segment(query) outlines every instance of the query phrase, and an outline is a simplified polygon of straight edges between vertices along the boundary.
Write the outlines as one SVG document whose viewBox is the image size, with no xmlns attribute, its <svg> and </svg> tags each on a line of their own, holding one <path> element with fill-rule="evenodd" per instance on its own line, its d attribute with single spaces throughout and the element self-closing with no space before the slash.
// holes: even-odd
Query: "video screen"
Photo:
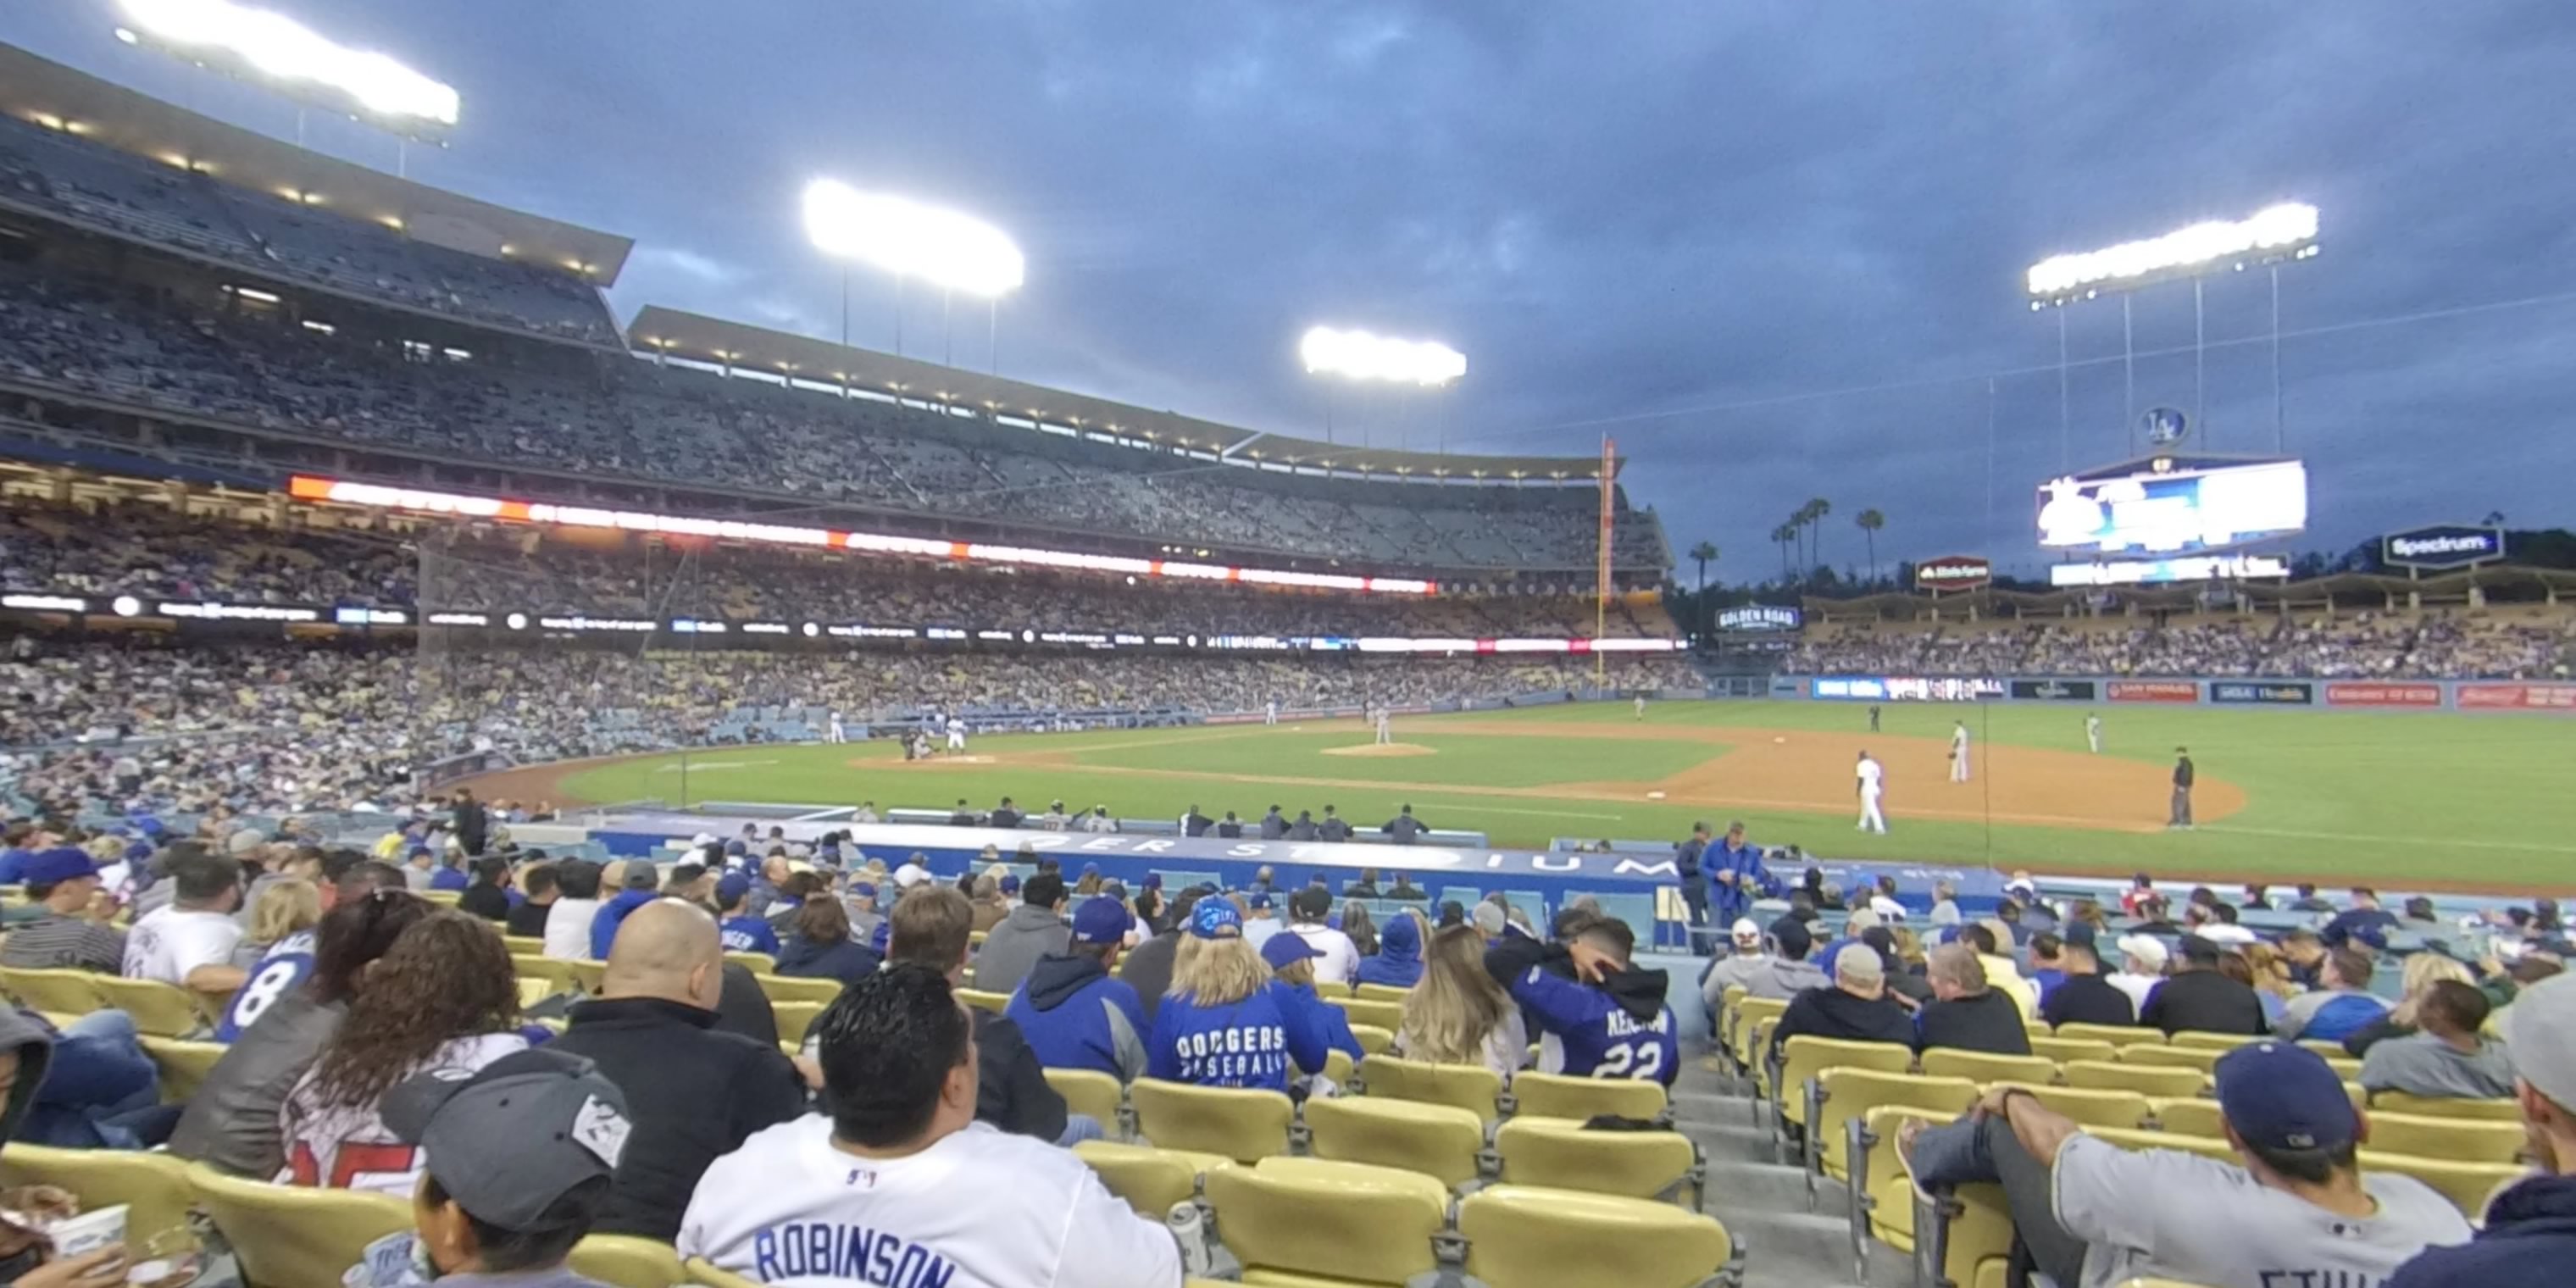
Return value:
<svg viewBox="0 0 2576 1288">
<path fill-rule="evenodd" d="M 2307 479 L 2302 461 L 2279 461 L 2160 472 L 2147 471 L 2106 479 L 2058 478 L 2040 486 L 2038 521 L 2041 545 L 2111 554 L 2125 553 L 2172 554 L 2214 550 L 2303 530 L 2307 517 Z"/>
</svg>

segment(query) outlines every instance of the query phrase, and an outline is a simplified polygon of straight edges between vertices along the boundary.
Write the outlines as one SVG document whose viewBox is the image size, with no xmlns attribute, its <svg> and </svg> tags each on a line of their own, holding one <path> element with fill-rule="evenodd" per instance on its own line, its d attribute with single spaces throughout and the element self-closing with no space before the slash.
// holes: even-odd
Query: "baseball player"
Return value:
<svg viewBox="0 0 2576 1288">
<path fill-rule="evenodd" d="M 1957 783 L 1968 782 L 1970 777 L 1969 760 L 1969 733 L 1963 721 L 1954 721 L 1954 730 L 1948 755 L 1950 767 L 1950 781 Z"/>
<path fill-rule="evenodd" d="M 836 709 L 828 715 L 827 743 L 838 744 L 847 742 L 843 718 Z"/>
<path fill-rule="evenodd" d="M 947 717 L 946 728 L 947 750 L 952 753 L 961 754 L 966 750 L 967 727 L 962 717 L 952 713 Z"/>
<path fill-rule="evenodd" d="M 1265 726 L 1276 726 L 1279 721 L 1279 702 L 1274 698 L 1267 701 L 1265 705 Z"/>
<path fill-rule="evenodd" d="M 1375 718 L 1375 742 L 1379 745 L 1391 745 L 1394 741 L 1391 730 L 1391 709 L 1379 708 Z"/>
<path fill-rule="evenodd" d="M 1642 721 L 1645 716 L 1647 699 L 1643 694 L 1635 695 L 1633 702 L 1635 720 Z"/>
<path fill-rule="evenodd" d="M 1875 733 L 1880 731 L 1881 709 L 1878 704 L 1871 704 L 1868 709 L 1869 732 Z"/>
<path fill-rule="evenodd" d="M 2190 830 L 2194 827 L 2191 796 L 2196 780 L 2196 768 L 2185 747 L 2179 746 L 2175 749 L 2177 758 L 2172 774 L 2171 809 L 2168 826 L 2173 829 Z"/>
<path fill-rule="evenodd" d="M 1888 830 L 1881 806 L 1884 786 L 1884 767 L 1865 750 L 1859 752 L 1856 768 L 1856 789 L 1861 809 L 1857 830 L 1871 831 L 1884 835 Z"/>
<path fill-rule="evenodd" d="M 2090 752 L 2097 755 L 2102 751 L 2101 733 L 2102 727 L 2098 713 L 2088 712 L 2085 721 L 2085 732 Z"/>
</svg>

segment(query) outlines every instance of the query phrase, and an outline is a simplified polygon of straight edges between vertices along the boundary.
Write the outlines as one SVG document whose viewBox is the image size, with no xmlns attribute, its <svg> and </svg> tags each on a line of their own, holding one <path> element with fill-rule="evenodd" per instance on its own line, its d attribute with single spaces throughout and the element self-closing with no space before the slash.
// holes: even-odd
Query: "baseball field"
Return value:
<svg viewBox="0 0 2576 1288">
<path fill-rule="evenodd" d="M 1841 857 L 1981 863 L 2055 871 L 2153 871 L 2161 877 L 2382 882 L 2393 887 L 2546 892 L 2576 885 L 2576 724 L 2563 716 L 2404 714 L 2105 707 L 2105 752 L 2086 751 L 2080 707 L 1889 705 L 1875 735 L 1861 706 L 1795 701 L 1653 703 L 1640 721 L 1624 703 L 1397 719 L 1395 748 L 1377 748 L 1357 720 L 976 738 L 965 756 L 907 765 L 894 744 L 770 745 L 689 754 L 684 799 L 947 808 L 961 797 L 986 810 L 1005 793 L 1033 814 L 1052 800 L 1134 816 L 1173 816 L 1191 804 L 1251 821 L 1274 802 L 1294 813 L 1333 804 L 1357 825 L 1374 828 L 1407 802 L 1431 824 L 1484 830 L 1498 846 L 1541 846 L 1554 837 L 1680 838 L 1694 820 L 1745 820 L 1756 840 Z M 658 756 L 511 771 L 483 783 L 486 794 L 561 802 L 684 801 L 681 756 Z M 1852 764 L 1864 748 L 1887 767 L 1889 835 L 1857 833 Z M 2167 831 L 2168 775 L 2176 746 L 2188 744 L 2199 770 L 2195 831 Z M 1963 716 L 1971 727 L 1971 781 L 1948 782 L 1950 723 Z"/>
</svg>

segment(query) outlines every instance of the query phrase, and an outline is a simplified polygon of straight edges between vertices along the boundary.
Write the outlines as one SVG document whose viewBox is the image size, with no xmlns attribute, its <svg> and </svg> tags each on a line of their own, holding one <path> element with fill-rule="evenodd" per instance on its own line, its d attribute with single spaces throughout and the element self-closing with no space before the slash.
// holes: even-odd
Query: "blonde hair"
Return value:
<svg viewBox="0 0 2576 1288">
<path fill-rule="evenodd" d="M 1265 988 L 1273 975 L 1253 944 L 1237 935 L 1207 940 L 1184 930 L 1175 954 L 1172 982 L 1165 996 L 1203 1006 L 1221 1006 L 1238 1002 Z"/>
<path fill-rule="evenodd" d="M 2251 973 L 2254 986 L 2258 989 L 2286 999 L 2297 991 L 2285 961 L 2277 948 L 2270 943 L 2258 941 L 2244 946 L 2241 951 Z"/>
<path fill-rule="evenodd" d="M 312 882 L 298 878 L 289 878 L 268 884 L 254 904 L 248 936 L 250 943 L 273 944 L 296 932 L 314 927 L 321 918 L 321 910 L 318 887 Z"/>
<path fill-rule="evenodd" d="M 2400 1000 L 2390 1010 L 2388 1019 L 2396 1026 L 2410 1028 L 2420 1025 L 2417 1013 L 2420 1002 L 2435 983 L 2446 981 L 2475 984 L 2465 965 L 2439 953 L 2419 951 L 2408 956 L 2403 967 Z"/>
<path fill-rule="evenodd" d="M 1400 1045 L 1408 1058 L 1443 1064 L 1482 1064 L 1486 1040 L 1503 1023 L 1514 1003 L 1483 967 L 1484 938 L 1471 926 L 1454 926 L 1435 933 L 1428 943 L 1422 977 L 1405 1000 L 1400 1027 Z"/>
</svg>

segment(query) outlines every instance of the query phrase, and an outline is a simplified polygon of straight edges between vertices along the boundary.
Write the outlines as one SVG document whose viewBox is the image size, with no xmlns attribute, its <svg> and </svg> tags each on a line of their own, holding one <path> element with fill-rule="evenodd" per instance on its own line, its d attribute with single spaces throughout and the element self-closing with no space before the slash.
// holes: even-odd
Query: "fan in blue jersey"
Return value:
<svg viewBox="0 0 2576 1288">
<path fill-rule="evenodd" d="M 301 986 L 313 971 L 316 942 L 316 932 L 308 929 L 291 933 L 277 941 L 256 963 L 227 1007 L 214 1035 L 217 1042 L 232 1043 L 275 1003 Z"/>
<path fill-rule="evenodd" d="M 751 879 L 740 871 L 723 876 L 717 883 L 715 897 L 721 915 L 720 942 L 724 952 L 763 952 L 774 958 L 779 954 L 780 944 L 775 928 L 765 917 L 753 914 L 745 907 L 752 887 Z"/>
<path fill-rule="evenodd" d="M 1212 896 L 1198 901 L 1176 952 L 1170 989 L 1155 1013 L 1148 1049 L 1148 1077 L 1207 1086 L 1245 1087 L 1287 1092 L 1293 1074 L 1319 1074 L 1325 1065 L 1326 1047 L 1315 1031 L 1305 1003 L 1272 978 L 1271 968 L 1242 933 L 1241 914 L 1227 898 Z"/>
<path fill-rule="evenodd" d="M 1634 934 L 1624 922 L 1600 917 L 1574 927 L 1562 948 L 1551 946 L 1548 953 L 1567 956 L 1577 978 L 1569 982 L 1543 964 L 1529 966 L 1508 982 L 1509 991 L 1544 1036 L 1538 1066 L 1541 1071 L 1591 1077 L 1651 1080 L 1670 1086 L 1678 1074 L 1677 1024 L 1665 999 L 1668 983 L 1665 971 L 1633 968 Z"/>
</svg>

